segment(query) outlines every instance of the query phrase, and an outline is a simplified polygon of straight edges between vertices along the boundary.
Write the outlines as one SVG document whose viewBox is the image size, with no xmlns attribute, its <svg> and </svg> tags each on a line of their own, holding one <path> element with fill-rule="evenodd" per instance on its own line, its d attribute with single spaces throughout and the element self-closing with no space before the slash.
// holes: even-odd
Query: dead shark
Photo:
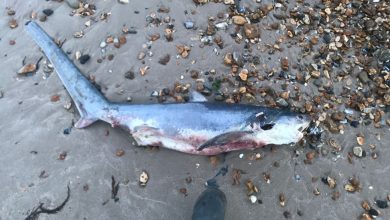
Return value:
<svg viewBox="0 0 390 220">
<path fill-rule="evenodd" d="M 142 104 L 125 104 L 109 102 L 88 80 L 78 69 L 63 51 L 59 48 L 45 31 L 36 22 L 30 21 L 25 24 L 26 30 L 52 63 L 58 75 L 74 102 L 80 114 L 80 118 L 75 127 L 84 128 L 99 120 L 105 121 L 115 127 L 121 127 L 129 131 L 140 146 L 158 146 L 186 153 L 201 155 L 215 155 L 220 153 L 244 149 L 254 149 L 270 144 L 278 145 L 296 143 L 303 137 L 304 131 L 309 125 L 310 121 L 308 116 L 283 110 L 252 105 L 217 103 L 209 103 L 201 94 L 194 92 L 190 103 Z"/>
</svg>

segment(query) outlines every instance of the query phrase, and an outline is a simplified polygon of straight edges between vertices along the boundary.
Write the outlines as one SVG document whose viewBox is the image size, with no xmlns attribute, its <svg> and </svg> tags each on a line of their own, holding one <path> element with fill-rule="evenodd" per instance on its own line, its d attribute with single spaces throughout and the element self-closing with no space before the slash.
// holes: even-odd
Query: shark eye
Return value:
<svg viewBox="0 0 390 220">
<path fill-rule="evenodd" d="M 265 124 L 261 126 L 261 129 L 264 130 L 268 130 L 272 129 L 275 124 L 271 123 L 267 123 L 269 124 Z"/>
</svg>

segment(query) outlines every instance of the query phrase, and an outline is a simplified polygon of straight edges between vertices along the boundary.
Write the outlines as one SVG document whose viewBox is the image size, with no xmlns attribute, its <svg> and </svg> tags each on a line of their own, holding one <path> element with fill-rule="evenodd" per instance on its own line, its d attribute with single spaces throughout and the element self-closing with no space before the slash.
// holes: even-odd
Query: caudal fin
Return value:
<svg viewBox="0 0 390 220">
<path fill-rule="evenodd" d="M 74 102 L 80 114 L 81 118 L 75 125 L 75 127 L 80 128 L 86 127 L 102 117 L 103 111 L 104 108 L 108 107 L 109 103 L 101 93 L 88 80 L 69 59 L 67 55 L 59 48 L 45 31 L 36 23 L 32 21 L 25 23 L 27 31 L 33 39 L 43 51 L 44 53 L 53 65 L 58 75 Z"/>
</svg>

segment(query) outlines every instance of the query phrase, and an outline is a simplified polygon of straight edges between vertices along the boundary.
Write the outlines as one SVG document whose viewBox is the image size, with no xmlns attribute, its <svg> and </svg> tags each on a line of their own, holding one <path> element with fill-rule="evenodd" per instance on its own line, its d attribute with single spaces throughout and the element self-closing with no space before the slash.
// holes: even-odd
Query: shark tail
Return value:
<svg viewBox="0 0 390 220">
<path fill-rule="evenodd" d="M 74 102 L 81 116 L 79 121 L 75 125 L 76 128 L 83 128 L 88 126 L 102 118 L 104 111 L 109 105 L 109 103 L 106 99 L 86 77 L 81 73 L 64 52 L 60 49 L 46 32 L 34 21 L 29 21 L 25 24 L 26 30 L 42 50 L 53 65 L 58 75 Z"/>
</svg>

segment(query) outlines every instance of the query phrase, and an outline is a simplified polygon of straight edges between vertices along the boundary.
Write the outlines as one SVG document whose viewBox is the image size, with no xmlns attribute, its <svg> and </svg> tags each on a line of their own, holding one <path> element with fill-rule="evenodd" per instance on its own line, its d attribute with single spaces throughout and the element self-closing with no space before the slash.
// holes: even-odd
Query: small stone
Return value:
<svg viewBox="0 0 390 220">
<path fill-rule="evenodd" d="M 356 147 L 353 147 L 353 153 L 355 156 L 360 158 L 363 157 L 363 151 L 362 147 L 358 146 L 354 146 Z"/>
<path fill-rule="evenodd" d="M 228 23 L 226 22 L 220 22 L 216 24 L 215 27 L 219 30 L 226 30 L 228 26 Z M 207 33 L 209 35 L 213 35 L 215 34 L 215 30 L 214 30 L 213 26 L 209 25 Z"/>
<path fill-rule="evenodd" d="M 278 98 L 276 101 L 277 105 L 280 107 L 288 107 L 289 106 L 288 102 L 284 99 L 282 98 Z"/>
<path fill-rule="evenodd" d="M 18 27 L 18 25 L 17 20 L 13 19 L 8 22 L 10 23 L 8 23 L 10 28 L 13 29 L 17 27 Z"/>
<path fill-rule="evenodd" d="M 45 9 L 42 11 L 44 15 L 45 14 L 47 16 L 51 16 L 53 14 L 53 10 L 51 9 Z"/>
<path fill-rule="evenodd" d="M 189 195 L 187 193 L 187 189 L 185 188 L 180 188 L 179 191 L 180 193 L 185 195 L 185 196 Z"/>
<path fill-rule="evenodd" d="M 177 53 L 178 51 L 179 55 L 181 55 L 182 58 L 187 58 L 189 54 L 189 51 L 192 49 L 188 46 L 184 45 L 176 45 Z"/>
<path fill-rule="evenodd" d="M 359 121 L 351 121 L 350 124 L 351 126 L 357 128 L 359 125 L 360 124 Z"/>
<path fill-rule="evenodd" d="M 151 41 L 155 41 L 159 39 L 160 38 L 160 34 L 158 33 L 154 34 L 153 34 L 149 36 L 149 40 Z"/>
<path fill-rule="evenodd" d="M 170 56 L 171 55 L 167 54 L 165 55 L 159 59 L 158 63 L 162 65 L 166 65 L 170 60 Z"/>
<path fill-rule="evenodd" d="M 116 152 L 116 156 L 118 157 L 122 157 L 125 153 L 126 152 L 122 149 L 118 149 Z"/>
<path fill-rule="evenodd" d="M 310 41 L 313 45 L 316 45 L 318 42 L 318 37 L 317 36 L 313 36 Z"/>
<path fill-rule="evenodd" d="M 139 179 L 139 185 L 143 187 L 145 187 L 149 179 L 149 176 L 147 172 L 145 171 L 143 171 L 140 176 Z"/>
<path fill-rule="evenodd" d="M 233 16 L 232 19 L 234 24 L 239 25 L 243 25 L 248 22 L 247 21 L 245 18 L 245 17 L 237 15 L 235 16 Z"/>
<path fill-rule="evenodd" d="M 280 193 L 279 196 L 279 203 L 281 207 L 284 207 L 286 204 L 286 199 L 284 193 Z"/>
<path fill-rule="evenodd" d="M 239 76 L 241 80 L 246 81 L 248 76 L 248 70 L 246 69 L 242 69 L 239 74 Z"/>
<path fill-rule="evenodd" d="M 319 78 L 321 74 L 320 71 L 313 71 L 309 74 L 314 78 Z"/>
<path fill-rule="evenodd" d="M 255 195 L 251 195 L 249 198 L 252 204 L 256 203 L 258 199 L 257 198 Z"/>
<path fill-rule="evenodd" d="M 235 0 L 224 0 L 224 4 L 229 5 L 231 5 L 235 4 Z"/>
<path fill-rule="evenodd" d="M 184 23 L 184 27 L 187 29 L 192 29 L 194 26 L 194 22 L 190 21 L 185 21 Z"/>
<path fill-rule="evenodd" d="M 121 3 L 124 4 L 128 4 L 129 2 L 129 0 L 118 0 L 120 4 Z"/>
<path fill-rule="evenodd" d="M 345 185 L 344 188 L 347 192 L 351 192 L 352 193 L 356 191 L 357 190 L 354 185 L 353 185 L 349 183 Z"/>
<path fill-rule="evenodd" d="M 99 46 L 101 47 L 99 48 L 105 48 L 107 45 L 108 44 L 104 41 L 102 41 Z"/>
<path fill-rule="evenodd" d="M 232 53 L 227 53 L 224 57 L 224 64 L 227 65 L 232 65 L 233 63 L 234 62 Z"/>
<path fill-rule="evenodd" d="M 379 212 L 376 210 L 372 208 L 368 211 L 368 213 L 371 217 L 376 218 L 379 216 Z"/>
<path fill-rule="evenodd" d="M 146 55 L 147 54 L 141 51 L 138 55 L 137 58 L 140 60 L 144 59 Z"/>
<path fill-rule="evenodd" d="M 335 121 L 343 121 L 345 118 L 345 114 L 341 111 L 337 111 L 339 112 L 335 112 L 331 114 L 331 118 Z"/>
<path fill-rule="evenodd" d="M 85 64 L 90 58 L 91 57 L 87 54 L 80 56 L 79 61 L 81 64 Z"/>
<path fill-rule="evenodd" d="M 333 178 L 329 176 L 321 178 L 321 181 L 328 185 L 331 189 L 334 189 L 336 186 L 336 180 Z"/>
<path fill-rule="evenodd" d="M 119 44 L 122 45 L 126 43 L 127 41 L 126 36 L 123 35 L 119 37 Z"/>
<path fill-rule="evenodd" d="M 30 73 L 34 73 L 37 69 L 37 68 L 36 64 L 30 64 L 32 63 L 24 65 L 21 69 L 18 70 L 17 74 L 22 75 L 26 75 Z"/>
<path fill-rule="evenodd" d="M 8 10 L 7 11 L 7 15 L 12 16 L 16 14 L 15 10 L 11 9 L 10 9 Z"/>
<path fill-rule="evenodd" d="M 368 76 L 367 72 L 363 71 L 359 73 L 358 76 L 359 80 L 364 84 L 367 84 L 369 81 L 370 80 Z"/>
<path fill-rule="evenodd" d="M 80 0 L 66 0 L 66 1 L 68 5 L 69 6 L 74 9 L 78 9 L 80 5 Z"/>
<path fill-rule="evenodd" d="M 196 79 L 199 77 L 199 71 L 195 70 L 191 70 L 190 72 L 191 78 Z"/>
<path fill-rule="evenodd" d="M 14 40 L 10 40 L 9 43 L 11 45 L 15 45 L 16 43 L 16 41 Z"/>
<path fill-rule="evenodd" d="M 282 70 L 287 71 L 289 70 L 289 61 L 287 57 L 283 58 L 281 60 L 281 66 Z"/>
<path fill-rule="evenodd" d="M 135 73 L 133 71 L 130 70 L 128 71 L 124 74 L 125 79 L 126 78 L 132 80 L 135 78 Z"/>
<path fill-rule="evenodd" d="M 114 56 L 113 54 L 109 54 L 107 57 L 108 60 L 111 61 L 113 60 Z"/>
<path fill-rule="evenodd" d="M 389 206 L 389 204 L 390 202 L 383 200 L 376 200 L 375 202 L 378 207 L 382 209 L 388 208 Z"/>
<path fill-rule="evenodd" d="M 371 209 L 371 207 L 368 201 L 363 201 L 361 205 L 363 209 L 367 211 Z"/>
<path fill-rule="evenodd" d="M 357 142 L 360 146 L 364 145 L 365 141 L 364 137 L 360 136 L 357 137 Z"/>
<path fill-rule="evenodd" d="M 143 76 L 147 73 L 145 72 L 151 67 L 147 66 L 142 67 L 140 68 L 140 72 L 141 76 Z"/>
<path fill-rule="evenodd" d="M 325 33 L 323 37 L 324 42 L 328 44 L 331 43 L 332 38 L 330 34 L 329 33 Z"/>
<path fill-rule="evenodd" d="M 255 24 L 246 24 L 248 23 L 244 24 L 244 30 L 246 37 L 250 39 L 259 38 L 260 36 L 260 31 L 257 25 Z"/>
<path fill-rule="evenodd" d="M 310 18 L 308 14 L 305 14 L 303 18 L 303 22 L 308 25 L 311 23 Z"/>
</svg>

